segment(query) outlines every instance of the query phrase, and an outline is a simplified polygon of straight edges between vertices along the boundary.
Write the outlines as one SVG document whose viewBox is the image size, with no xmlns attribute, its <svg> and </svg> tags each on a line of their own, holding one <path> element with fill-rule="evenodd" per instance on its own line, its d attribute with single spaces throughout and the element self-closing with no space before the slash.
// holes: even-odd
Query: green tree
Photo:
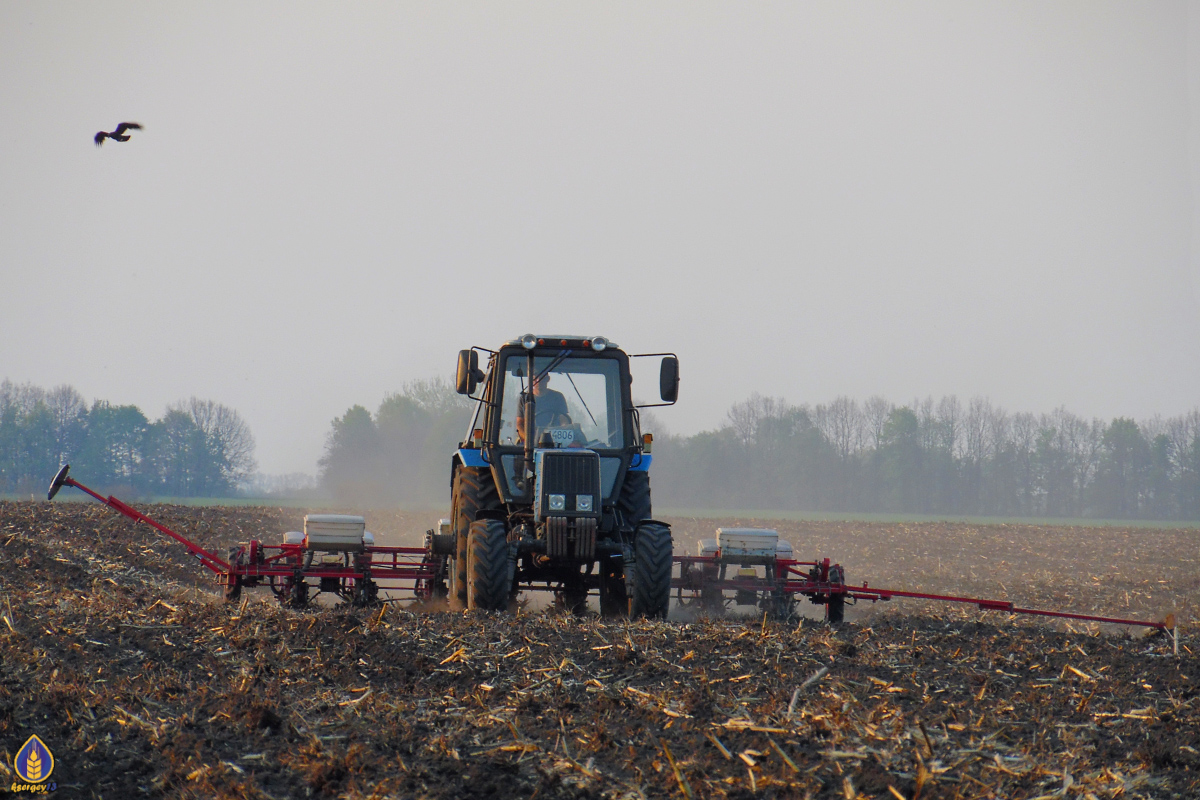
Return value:
<svg viewBox="0 0 1200 800">
<path fill-rule="evenodd" d="M 906 406 L 892 410 L 882 430 L 881 445 L 883 452 L 883 477 L 889 510 L 907 513 L 926 511 L 920 504 L 925 455 L 922 449 L 920 424 L 916 413 Z"/>
<path fill-rule="evenodd" d="M 1177 515 L 1175 483 L 1172 479 L 1173 468 L 1171 456 L 1171 445 L 1169 437 L 1164 434 L 1158 434 L 1150 444 L 1145 474 L 1142 505 L 1145 516 L 1154 519 L 1171 519 Z"/>
<path fill-rule="evenodd" d="M 407 382 L 400 391 L 386 395 L 373 417 L 361 406 L 353 407 L 333 423 L 320 464 L 322 486 L 340 501 L 359 503 L 408 503 L 437 504 L 445 502 L 450 456 L 463 440 L 473 403 L 457 394 L 447 380 L 436 379 Z"/>
<path fill-rule="evenodd" d="M 321 483 L 336 499 L 350 501 L 367 501 L 378 497 L 383 485 L 381 478 L 381 444 L 379 434 L 369 411 L 361 405 L 355 405 L 333 421 L 326 440 L 325 451 L 319 462 Z"/>
<path fill-rule="evenodd" d="M 204 496 L 211 485 L 211 466 L 204 434 L 186 411 L 178 408 L 167 409 L 164 417 L 149 427 L 150 457 L 154 475 L 153 486 L 154 492 L 181 497 Z"/>
<path fill-rule="evenodd" d="M 76 464 L 78 474 L 91 476 L 96 485 L 110 490 L 127 488 L 143 493 L 150 490 L 153 479 L 147 460 L 147 451 L 150 423 L 138 407 L 133 405 L 114 406 L 105 401 L 95 401 L 88 413 L 86 421 L 86 436 Z"/>
<path fill-rule="evenodd" d="M 1116 418 L 1109 426 L 1102 438 L 1103 454 L 1099 472 L 1095 484 L 1094 495 L 1098 508 L 1105 517 L 1120 519 L 1133 519 L 1140 515 L 1142 494 L 1150 460 L 1150 447 L 1136 422 L 1127 418 Z"/>
</svg>

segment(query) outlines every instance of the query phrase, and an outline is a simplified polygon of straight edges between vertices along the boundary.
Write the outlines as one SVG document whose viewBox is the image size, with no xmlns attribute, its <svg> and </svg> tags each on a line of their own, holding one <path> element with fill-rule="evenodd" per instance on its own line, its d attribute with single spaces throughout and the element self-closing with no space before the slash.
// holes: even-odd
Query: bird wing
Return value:
<svg viewBox="0 0 1200 800">
<path fill-rule="evenodd" d="M 142 126 L 138 123 L 134 122 L 121 122 L 117 127 L 115 133 L 122 134 L 128 129 L 141 130 Z"/>
<path fill-rule="evenodd" d="M 97 146 L 101 146 L 104 140 L 108 135 L 105 131 L 100 131 L 95 134 L 94 141 Z"/>
</svg>

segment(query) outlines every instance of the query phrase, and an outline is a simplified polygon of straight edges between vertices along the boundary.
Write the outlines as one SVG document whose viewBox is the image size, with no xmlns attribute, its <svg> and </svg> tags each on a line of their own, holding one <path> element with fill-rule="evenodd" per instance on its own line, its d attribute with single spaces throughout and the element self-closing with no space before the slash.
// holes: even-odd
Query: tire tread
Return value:
<svg viewBox="0 0 1200 800">
<path fill-rule="evenodd" d="M 640 527 L 634 542 L 635 563 L 627 576 L 627 587 L 629 595 L 629 612 L 631 617 L 666 618 L 669 606 L 673 560 L 673 545 L 670 528 L 664 525 L 652 523 Z"/>
<path fill-rule="evenodd" d="M 509 592 L 508 546 L 507 533 L 503 523 L 496 520 L 479 520 L 471 524 L 468 542 L 468 610 L 506 610 Z"/>
</svg>

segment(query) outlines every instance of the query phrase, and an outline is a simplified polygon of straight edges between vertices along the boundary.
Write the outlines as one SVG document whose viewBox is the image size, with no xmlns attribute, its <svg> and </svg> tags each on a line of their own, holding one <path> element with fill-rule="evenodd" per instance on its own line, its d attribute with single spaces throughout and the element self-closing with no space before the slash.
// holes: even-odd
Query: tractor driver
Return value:
<svg viewBox="0 0 1200 800">
<path fill-rule="evenodd" d="M 533 395 L 535 402 L 535 429 L 539 430 L 548 427 L 566 426 L 572 424 L 564 395 L 546 385 L 549 376 L 543 376 L 533 382 Z M 524 441 L 525 407 L 525 395 L 523 392 L 519 397 L 515 422 L 518 441 Z"/>
</svg>

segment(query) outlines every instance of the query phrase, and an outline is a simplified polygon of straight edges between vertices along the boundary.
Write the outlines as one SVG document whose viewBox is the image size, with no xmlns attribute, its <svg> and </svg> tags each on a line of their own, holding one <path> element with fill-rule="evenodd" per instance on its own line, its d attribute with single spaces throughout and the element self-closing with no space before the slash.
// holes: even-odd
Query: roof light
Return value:
<svg viewBox="0 0 1200 800">
<path fill-rule="evenodd" d="M 532 334 L 527 334 L 522 337 L 521 342 L 522 346 L 526 349 L 534 349 L 537 344 L 537 338 Z"/>
<path fill-rule="evenodd" d="M 603 351 L 608 345 L 608 340 L 604 337 L 598 336 L 591 339 L 591 345 L 592 349 L 598 352 Z"/>
</svg>

